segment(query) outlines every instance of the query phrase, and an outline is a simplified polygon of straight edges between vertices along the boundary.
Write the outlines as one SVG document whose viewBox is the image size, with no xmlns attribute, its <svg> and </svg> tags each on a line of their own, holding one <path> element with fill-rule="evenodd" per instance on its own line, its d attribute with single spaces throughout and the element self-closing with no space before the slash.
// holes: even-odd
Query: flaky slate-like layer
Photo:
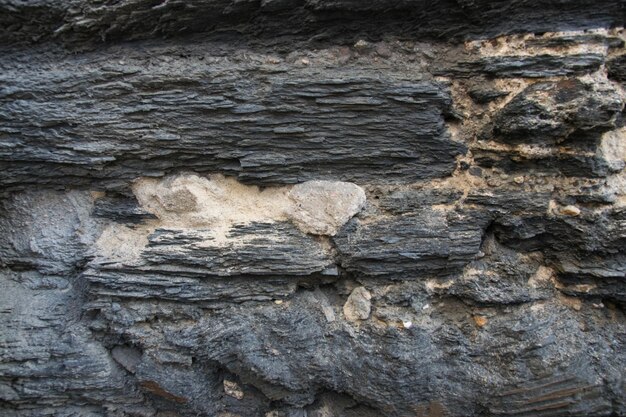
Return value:
<svg viewBox="0 0 626 417">
<path fill-rule="evenodd" d="M 478 0 L 470 1 L 448 0 L 380 0 L 365 2 L 354 0 L 266 0 L 262 1 L 206 0 L 125 0 L 105 3 L 94 0 L 31 0 L 27 1 L 3 0 L 0 4 L 1 27 L 0 38 L 3 42 L 19 42 L 30 43 L 55 38 L 74 43 L 112 39 L 139 39 L 220 30 L 232 30 L 260 36 L 272 42 L 277 39 L 308 38 L 314 33 L 319 39 L 332 42 L 334 38 L 356 36 L 361 32 L 367 32 L 373 37 L 395 34 L 457 39 L 468 36 L 492 36 L 504 33 L 539 32 L 593 28 L 624 24 L 624 4 L 616 0 L 567 0 L 499 1 Z"/>
<path fill-rule="evenodd" d="M 64 59 L 33 66 L 6 68 L 2 75 L 1 145 L 2 185 L 33 183 L 78 185 L 125 181 L 150 173 L 157 175 L 179 169 L 220 172 L 254 183 L 292 183 L 315 179 L 337 179 L 360 182 L 398 180 L 404 182 L 449 175 L 455 167 L 455 157 L 465 152 L 465 146 L 452 140 L 444 125 L 444 116 L 451 112 L 451 98 L 445 86 L 432 80 L 411 79 L 406 72 L 381 74 L 376 67 L 316 69 L 282 63 L 240 61 L 232 58 L 208 55 L 196 44 L 194 56 L 179 61 L 167 50 L 145 55 L 125 49 L 105 58 L 92 54 L 72 62 Z"/>
</svg>

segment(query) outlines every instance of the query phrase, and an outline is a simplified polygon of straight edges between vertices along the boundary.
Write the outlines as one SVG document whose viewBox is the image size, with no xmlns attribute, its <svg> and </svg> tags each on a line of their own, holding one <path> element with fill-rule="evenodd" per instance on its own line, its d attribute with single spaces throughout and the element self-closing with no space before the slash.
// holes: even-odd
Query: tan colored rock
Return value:
<svg viewBox="0 0 626 417">
<path fill-rule="evenodd" d="M 240 400 L 244 398 L 244 393 L 240 386 L 236 382 L 224 379 L 223 383 L 224 389 L 225 394 L 232 397 L 237 399 Z"/>
<path fill-rule="evenodd" d="M 572 205 L 568 205 L 560 209 L 559 212 L 560 214 L 568 216 L 576 216 L 580 215 L 581 211 L 578 207 Z"/>
<path fill-rule="evenodd" d="M 365 320 L 369 318 L 371 311 L 371 295 L 369 291 L 363 287 L 357 287 L 352 291 L 343 307 L 344 314 L 347 320 L 352 321 Z"/>
<path fill-rule="evenodd" d="M 365 206 L 366 197 L 362 188 L 352 183 L 333 181 L 309 181 L 292 187 L 289 196 L 293 203 L 288 213 L 290 220 L 299 228 L 305 232 L 318 235 L 327 235 L 334 236 L 342 226 Z"/>
<path fill-rule="evenodd" d="M 473 318 L 474 321 L 477 326 L 482 328 L 483 327 L 487 324 L 488 320 L 485 316 L 478 315 L 474 315 Z"/>
<path fill-rule="evenodd" d="M 288 189 L 284 187 L 269 187 L 263 190 L 255 186 L 248 186 L 240 183 L 234 179 L 220 175 L 212 175 L 208 178 L 193 174 L 182 174 L 159 179 L 143 178 L 136 181 L 133 185 L 134 193 L 142 207 L 153 214 L 169 227 L 213 226 L 218 225 L 229 226 L 239 223 L 285 220 L 284 212 L 288 202 L 287 195 Z"/>
</svg>

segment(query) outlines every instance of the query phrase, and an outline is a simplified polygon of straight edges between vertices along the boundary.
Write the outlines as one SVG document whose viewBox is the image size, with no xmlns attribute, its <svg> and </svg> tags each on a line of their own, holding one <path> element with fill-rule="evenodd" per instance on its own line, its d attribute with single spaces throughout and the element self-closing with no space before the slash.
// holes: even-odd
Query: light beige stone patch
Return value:
<svg viewBox="0 0 626 417">
<path fill-rule="evenodd" d="M 344 314 L 347 320 L 355 322 L 361 320 L 366 320 L 369 318 L 371 311 L 371 294 L 365 287 L 356 287 L 352 291 L 343 307 Z"/>
<path fill-rule="evenodd" d="M 611 168 L 616 171 L 622 169 L 626 160 L 626 128 L 621 128 L 616 130 L 610 131 L 604 134 L 598 151 L 599 155 L 605 159 Z"/>
<path fill-rule="evenodd" d="M 103 232 L 95 243 L 94 248 L 94 254 L 102 258 L 112 262 L 125 262 L 140 258 L 141 252 L 148 243 L 148 237 L 155 229 L 150 225 L 135 227 L 127 227 L 129 226 L 114 223 L 105 228 Z"/>
<path fill-rule="evenodd" d="M 228 234 L 233 225 L 255 222 L 268 222 L 291 221 L 304 232 L 321 235 L 334 234 L 365 205 L 365 192 L 359 187 L 352 183 L 324 181 L 312 181 L 293 186 L 269 187 L 262 189 L 256 186 L 249 186 L 222 175 L 201 176 L 193 174 L 184 174 L 161 178 L 141 178 L 135 181 L 132 189 L 141 207 L 158 218 L 139 225 L 131 226 L 111 224 L 105 228 L 93 247 L 93 253 L 97 258 L 112 262 L 134 262 L 140 260 L 141 253 L 148 243 L 148 236 L 158 228 L 202 230 L 207 239 L 198 246 L 232 245 L 245 244 L 248 239 L 256 239 L 254 235 L 233 237 Z"/>
<path fill-rule="evenodd" d="M 303 232 L 319 235 L 335 235 L 344 224 L 364 207 L 366 199 L 364 190 L 352 183 L 336 181 L 310 181 L 292 186 L 261 188 L 242 184 L 234 179 L 215 174 L 207 178 L 192 174 L 167 177 L 163 179 L 143 178 L 136 181 L 133 186 L 133 191 L 140 205 L 158 218 L 162 226 L 181 228 L 208 227 L 212 230 L 226 232 L 232 225 L 259 222 L 290 221 Z"/>
<path fill-rule="evenodd" d="M 239 384 L 233 381 L 228 380 L 224 379 L 223 382 L 224 390 L 225 394 L 241 401 L 244 397 L 244 393 Z"/>
<path fill-rule="evenodd" d="M 255 186 L 247 186 L 222 175 L 213 175 L 208 178 L 192 174 L 167 177 L 163 179 L 142 178 L 134 183 L 133 192 L 142 206 L 169 226 L 206 226 L 223 224 L 247 223 L 257 221 L 277 221 L 286 220 L 287 191 L 284 187 L 260 189 Z"/>
<path fill-rule="evenodd" d="M 366 198 L 364 190 L 355 184 L 336 181 L 309 181 L 293 187 L 289 193 L 290 204 L 288 212 L 288 217 L 296 226 L 307 233 L 334 236 L 344 224 L 365 207 Z"/>
</svg>

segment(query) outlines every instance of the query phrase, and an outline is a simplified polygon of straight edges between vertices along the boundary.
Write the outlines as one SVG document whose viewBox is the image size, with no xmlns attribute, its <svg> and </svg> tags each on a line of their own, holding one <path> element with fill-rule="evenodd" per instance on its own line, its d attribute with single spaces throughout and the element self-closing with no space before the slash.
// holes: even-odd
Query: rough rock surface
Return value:
<svg viewBox="0 0 626 417">
<path fill-rule="evenodd" d="M 617 0 L 376 0 L 368 2 L 349 0 L 119 0 L 0 0 L 0 414 L 4 416 L 262 417 L 609 416 L 626 416 L 626 90 L 625 5 Z"/>
</svg>

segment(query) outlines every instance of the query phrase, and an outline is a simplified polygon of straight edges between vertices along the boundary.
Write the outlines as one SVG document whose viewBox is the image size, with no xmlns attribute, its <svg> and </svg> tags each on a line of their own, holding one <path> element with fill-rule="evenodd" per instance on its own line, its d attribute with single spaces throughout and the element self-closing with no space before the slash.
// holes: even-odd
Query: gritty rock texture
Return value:
<svg viewBox="0 0 626 417">
<path fill-rule="evenodd" d="M 292 206 L 287 215 L 303 232 L 320 235 L 329 235 L 334 236 L 342 226 L 356 214 L 362 210 L 366 202 L 366 195 L 362 188 L 354 184 L 348 183 L 324 181 L 309 181 L 293 187 L 289 193 L 289 197 L 293 202 Z"/>
<path fill-rule="evenodd" d="M 343 307 L 343 311 L 346 319 L 350 321 L 365 320 L 369 318 L 371 311 L 371 294 L 363 287 L 357 287 L 349 295 L 346 302 Z"/>
<path fill-rule="evenodd" d="M 440 0 L 334 0 L 192 1 L 0 0 L 0 416 L 256 417 L 626 416 L 626 118 L 624 2 L 612 0 Z"/>
</svg>

